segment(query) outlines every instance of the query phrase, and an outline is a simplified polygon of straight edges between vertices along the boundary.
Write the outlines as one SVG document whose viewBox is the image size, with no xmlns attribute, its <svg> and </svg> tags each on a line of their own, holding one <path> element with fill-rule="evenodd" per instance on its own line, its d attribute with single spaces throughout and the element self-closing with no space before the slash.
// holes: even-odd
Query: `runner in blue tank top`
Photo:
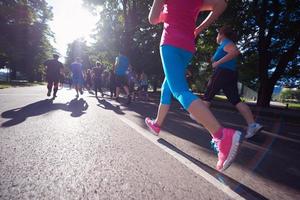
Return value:
<svg viewBox="0 0 300 200">
<path fill-rule="evenodd" d="M 129 60 L 127 56 L 125 56 L 126 54 L 125 50 L 121 49 L 118 56 L 116 57 L 114 69 L 115 76 L 116 92 L 116 101 L 120 102 L 119 101 L 119 99 L 120 89 L 123 88 L 126 93 L 127 99 L 127 103 L 128 105 L 131 101 L 131 97 L 129 92 L 127 76 L 127 71 L 130 65 Z"/>
<path fill-rule="evenodd" d="M 83 67 L 81 63 L 81 59 L 78 57 L 77 57 L 74 62 L 70 65 L 70 68 L 72 72 L 72 82 L 75 88 L 76 92 L 76 98 L 80 97 L 79 96 L 79 91 L 82 96 L 83 92 L 82 87 L 84 82 L 83 73 Z"/>
<path fill-rule="evenodd" d="M 227 38 L 224 38 L 221 42 L 219 47 L 217 49 L 212 59 L 214 63 L 218 61 L 224 57 L 229 53 L 227 52 L 226 52 L 224 48 L 227 47 L 227 48 L 232 45 L 234 45 L 233 41 Z M 229 70 L 236 71 L 236 64 L 237 58 L 235 57 L 230 60 L 224 62 L 218 65 L 218 68 L 229 69 Z M 237 48 L 233 49 L 236 50 L 236 49 Z"/>
<path fill-rule="evenodd" d="M 237 57 L 240 53 L 233 41 L 237 39 L 236 33 L 228 26 L 223 26 L 219 31 L 218 35 L 216 39 L 217 43 L 220 44 L 212 58 L 212 66 L 214 69 L 213 75 L 209 81 L 207 89 L 203 98 L 204 101 L 209 108 L 210 103 L 214 96 L 222 89 L 227 98 L 229 102 L 235 106 L 245 119 L 248 125 L 247 131 L 245 137 L 249 138 L 256 134 L 259 130 L 263 129 L 261 125 L 255 122 L 252 113 L 247 104 L 243 103 L 239 97 L 237 85 L 238 81 L 238 75 L 236 65 Z"/>
</svg>

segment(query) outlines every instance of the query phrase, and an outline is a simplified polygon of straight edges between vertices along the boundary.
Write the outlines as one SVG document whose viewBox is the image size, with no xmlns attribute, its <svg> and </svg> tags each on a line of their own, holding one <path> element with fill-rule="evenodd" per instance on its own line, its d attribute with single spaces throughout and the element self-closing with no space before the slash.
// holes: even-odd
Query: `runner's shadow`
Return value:
<svg viewBox="0 0 300 200">
<path fill-rule="evenodd" d="M 89 90 L 88 93 L 92 95 L 96 94 L 91 90 Z"/>
<path fill-rule="evenodd" d="M 10 120 L 3 123 L 2 124 L 1 126 L 4 127 L 8 127 L 16 125 L 23 122 L 29 117 L 41 115 L 45 113 L 49 112 L 54 109 L 53 108 L 52 103 L 53 105 L 53 100 L 51 99 L 45 99 L 25 106 L 23 107 L 17 108 L 7 111 L 3 112 L 1 115 L 2 118 L 10 118 Z"/>
<path fill-rule="evenodd" d="M 87 112 L 85 112 L 88 108 L 89 107 L 87 103 L 84 99 L 80 98 L 81 99 L 76 98 L 72 100 L 68 103 L 67 102 L 67 107 L 66 111 L 67 111 L 71 112 L 71 116 L 74 117 L 79 117 L 84 114 Z"/>
<path fill-rule="evenodd" d="M 79 117 L 83 114 L 84 114 L 88 107 L 88 105 L 86 101 L 82 99 L 74 99 L 67 103 L 53 103 L 53 99 L 46 99 L 33 103 L 29 104 L 23 107 L 13 109 L 6 111 L 1 114 L 1 117 L 4 118 L 9 119 L 9 120 L 1 124 L 1 127 L 10 127 L 21 123 L 24 122 L 27 118 L 42 115 L 46 113 L 51 112 L 57 110 L 63 110 L 67 112 L 71 112 L 71 116 L 74 117 Z"/>
<path fill-rule="evenodd" d="M 104 99 L 101 99 L 97 98 L 99 103 L 98 106 L 104 109 L 111 110 L 120 115 L 124 115 L 125 113 L 121 110 L 119 106 L 115 106 Z"/>
</svg>

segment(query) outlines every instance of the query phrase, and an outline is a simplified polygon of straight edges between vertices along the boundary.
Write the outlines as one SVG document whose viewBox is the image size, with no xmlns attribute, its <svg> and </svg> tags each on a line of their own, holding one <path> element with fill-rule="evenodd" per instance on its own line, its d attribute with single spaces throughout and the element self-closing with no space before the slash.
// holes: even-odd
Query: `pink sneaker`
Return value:
<svg viewBox="0 0 300 200">
<path fill-rule="evenodd" d="M 222 171 L 226 170 L 231 164 L 233 161 L 237 153 L 239 146 L 240 142 L 241 132 L 236 130 L 225 128 L 222 129 L 223 135 L 221 140 L 213 138 L 212 142 L 214 143 L 214 146 L 218 152 L 218 160 L 216 168 L 217 170 Z"/>
<path fill-rule="evenodd" d="M 153 120 L 148 117 L 146 117 L 145 120 L 145 122 L 148 127 L 153 134 L 157 136 L 159 135 L 160 129 L 159 125 L 154 122 L 154 120 Z"/>
</svg>

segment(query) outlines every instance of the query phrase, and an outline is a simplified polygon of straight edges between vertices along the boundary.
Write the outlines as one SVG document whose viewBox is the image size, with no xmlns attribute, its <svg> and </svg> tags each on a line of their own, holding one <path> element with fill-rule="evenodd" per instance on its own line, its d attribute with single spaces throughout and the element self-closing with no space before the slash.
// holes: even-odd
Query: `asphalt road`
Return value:
<svg viewBox="0 0 300 200">
<path fill-rule="evenodd" d="M 178 104 L 174 104 L 163 129 L 159 137 L 155 137 L 148 132 L 143 121 L 145 116 L 155 116 L 157 105 L 157 98 L 153 98 L 151 102 L 134 102 L 128 106 L 116 102 L 107 97 L 98 99 L 87 92 L 76 100 L 74 91 L 66 88 L 58 91 L 58 97 L 53 101 L 46 96 L 46 89 L 44 85 L 35 87 L 13 88 L 0 90 L 0 125 L 0 199 L 186 199 L 300 199 L 300 149 L 299 124 L 277 119 L 259 116 L 258 120 L 266 126 L 266 130 L 252 139 L 244 142 L 235 163 L 223 174 L 214 170 L 217 158 L 209 145 L 210 137 L 205 129 L 191 120 Z M 245 123 L 236 112 L 228 110 L 213 109 L 214 114 L 225 125 L 241 129 L 245 127 Z"/>
</svg>

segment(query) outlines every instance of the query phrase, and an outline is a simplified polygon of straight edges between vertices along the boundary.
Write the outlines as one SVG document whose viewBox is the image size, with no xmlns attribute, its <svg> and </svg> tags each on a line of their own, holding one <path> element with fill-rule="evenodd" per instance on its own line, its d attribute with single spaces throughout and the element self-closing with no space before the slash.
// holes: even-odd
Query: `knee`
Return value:
<svg viewBox="0 0 300 200">
<path fill-rule="evenodd" d="M 191 103 L 195 100 L 199 98 L 198 97 L 194 95 L 194 94 L 189 91 L 185 91 L 183 92 L 173 92 L 173 96 L 177 99 L 186 110 L 190 107 Z"/>
<path fill-rule="evenodd" d="M 244 103 L 241 101 L 240 101 L 235 104 L 233 104 L 238 110 L 243 111 L 247 110 L 248 109 L 248 105 Z"/>
<path fill-rule="evenodd" d="M 211 101 L 207 101 L 202 99 L 205 106 L 209 108 L 211 103 L 209 102 Z"/>
</svg>

